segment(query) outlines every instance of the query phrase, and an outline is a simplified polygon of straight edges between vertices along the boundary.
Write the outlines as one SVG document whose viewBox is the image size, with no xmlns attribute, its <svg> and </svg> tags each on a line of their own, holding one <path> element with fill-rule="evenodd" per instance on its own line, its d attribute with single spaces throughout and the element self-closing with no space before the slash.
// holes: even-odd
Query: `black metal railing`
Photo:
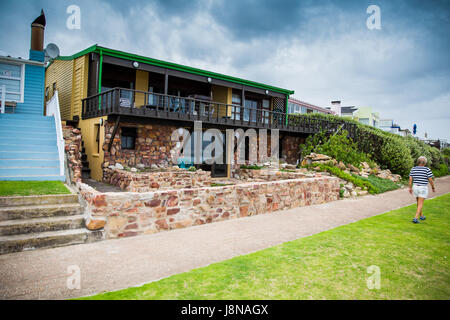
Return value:
<svg viewBox="0 0 450 320">
<path fill-rule="evenodd" d="M 342 125 L 345 130 L 349 131 L 351 136 L 354 131 L 353 124 L 343 122 L 296 116 L 261 108 L 252 108 L 240 105 L 228 104 L 190 97 L 182 97 L 121 88 L 114 88 L 86 98 L 82 100 L 82 118 L 86 119 L 113 114 L 120 115 L 129 115 L 176 120 L 200 121 L 231 126 L 276 129 L 287 131 L 306 133 L 316 133 L 322 130 L 335 131 Z"/>
</svg>

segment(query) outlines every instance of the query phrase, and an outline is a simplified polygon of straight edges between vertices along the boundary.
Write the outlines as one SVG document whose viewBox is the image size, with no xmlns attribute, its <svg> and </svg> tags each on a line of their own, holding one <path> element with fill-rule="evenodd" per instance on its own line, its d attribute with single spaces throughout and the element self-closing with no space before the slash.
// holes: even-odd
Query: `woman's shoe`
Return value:
<svg viewBox="0 0 450 320">
<path fill-rule="evenodd" d="M 425 220 L 426 218 L 427 217 L 424 216 L 420 217 L 420 220 Z"/>
<path fill-rule="evenodd" d="M 412 221 L 412 222 L 418 224 L 416 223 L 421 223 L 417 220 L 419 219 L 414 218 Z"/>
</svg>

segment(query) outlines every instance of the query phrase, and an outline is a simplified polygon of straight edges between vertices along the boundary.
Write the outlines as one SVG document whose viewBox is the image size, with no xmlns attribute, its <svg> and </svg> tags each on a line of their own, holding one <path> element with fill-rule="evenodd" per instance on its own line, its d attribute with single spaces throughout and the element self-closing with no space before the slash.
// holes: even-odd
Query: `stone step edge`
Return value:
<svg viewBox="0 0 450 320">
<path fill-rule="evenodd" d="M 20 219 L 6 220 L 0 221 L 0 228 L 6 228 L 9 226 L 16 226 L 32 224 L 47 223 L 52 222 L 50 223 L 66 222 L 64 221 L 70 222 L 68 221 L 72 222 L 78 220 L 84 220 L 84 215 L 70 215 L 68 216 L 64 216 L 44 217 L 34 218 Z"/>
<path fill-rule="evenodd" d="M 46 201 L 50 201 L 52 203 L 44 203 L 47 204 L 61 204 L 78 203 L 78 198 L 77 194 L 71 193 L 70 194 L 50 195 L 42 195 L 22 196 L 0 197 L 0 208 L 8 207 L 29 206 L 40 206 L 39 200 L 46 198 Z M 57 202 L 52 202 L 59 199 L 64 201 L 59 203 Z M 69 187 L 68 190 L 73 192 Z M 73 200 L 70 202 L 66 201 L 68 200 Z M 16 205 L 15 202 L 20 202 Z M 27 204 L 23 204 L 24 201 Z"/>
<path fill-rule="evenodd" d="M 36 239 L 43 239 L 51 237 L 55 237 L 86 234 L 90 231 L 85 228 L 81 228 L 77 229 L 59 230 L 55 231 L 40 232 L 24 234 L 4 236 L 0 236 L 0 244 L 12 241 L 20 241 Z"/>
<path fill-rule="evenodd" d="M 56 204 L 34 205 L 26 205 L 10 206 L 0 207 L 0 215 L 5 212 L 18 211 L 25 211 L 35 209 L 39 210 L 52 209 L 61 209 L 68 208 L 72 209 L 81 208 L 81 205 L 78 203 L 66 203 L 64 204 Z M 61 206 L 64 205 L 63 207 Z"/>
</svg>

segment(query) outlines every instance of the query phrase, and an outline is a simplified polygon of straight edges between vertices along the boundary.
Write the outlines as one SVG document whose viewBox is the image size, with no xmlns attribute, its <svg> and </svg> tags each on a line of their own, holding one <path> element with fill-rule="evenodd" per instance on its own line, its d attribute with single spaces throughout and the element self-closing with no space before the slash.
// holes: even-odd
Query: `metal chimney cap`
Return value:
<svg viewBox="0 0 450 320">
<path fill-rule="evenodd" d="M 35 19 L 32 23 L 33 24 L 37 24 L 41 25 L 45 27 L 46 23 L 46 19 L 45 16 L 44 11 L 45 10 L 41 9 L 41 13 L 40 16 Z"/>
</svg>

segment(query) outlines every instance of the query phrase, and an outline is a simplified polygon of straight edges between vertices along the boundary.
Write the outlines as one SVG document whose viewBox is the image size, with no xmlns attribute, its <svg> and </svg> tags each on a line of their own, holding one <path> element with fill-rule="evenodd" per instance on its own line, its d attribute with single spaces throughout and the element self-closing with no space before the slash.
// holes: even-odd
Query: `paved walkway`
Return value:
<svg viewBox="0 0 450 320">
<path fill-rule="evenodd" d="M 348 199 L 320 205 L 298 208 L 265 215 L 249 217 L 137 237 L 34 251 L 0 255 L 0 299 L 60 299 L 83 296 L 140 285 L 239 255 L 246 254 L 292 240 L 307 236 L 414 203 L 415 199 L 409 194 L 407 189 L 402 189 L 375 196 L 367 196 L 355 199 Z M 78 266 L 81 274 L 81 288 L 70 290 L 66 286 L 71 266 Z M 436 180 L 437 192 L 430 196 L 437 196 L 450 192 L 450 176 Z"/>
</svg>

